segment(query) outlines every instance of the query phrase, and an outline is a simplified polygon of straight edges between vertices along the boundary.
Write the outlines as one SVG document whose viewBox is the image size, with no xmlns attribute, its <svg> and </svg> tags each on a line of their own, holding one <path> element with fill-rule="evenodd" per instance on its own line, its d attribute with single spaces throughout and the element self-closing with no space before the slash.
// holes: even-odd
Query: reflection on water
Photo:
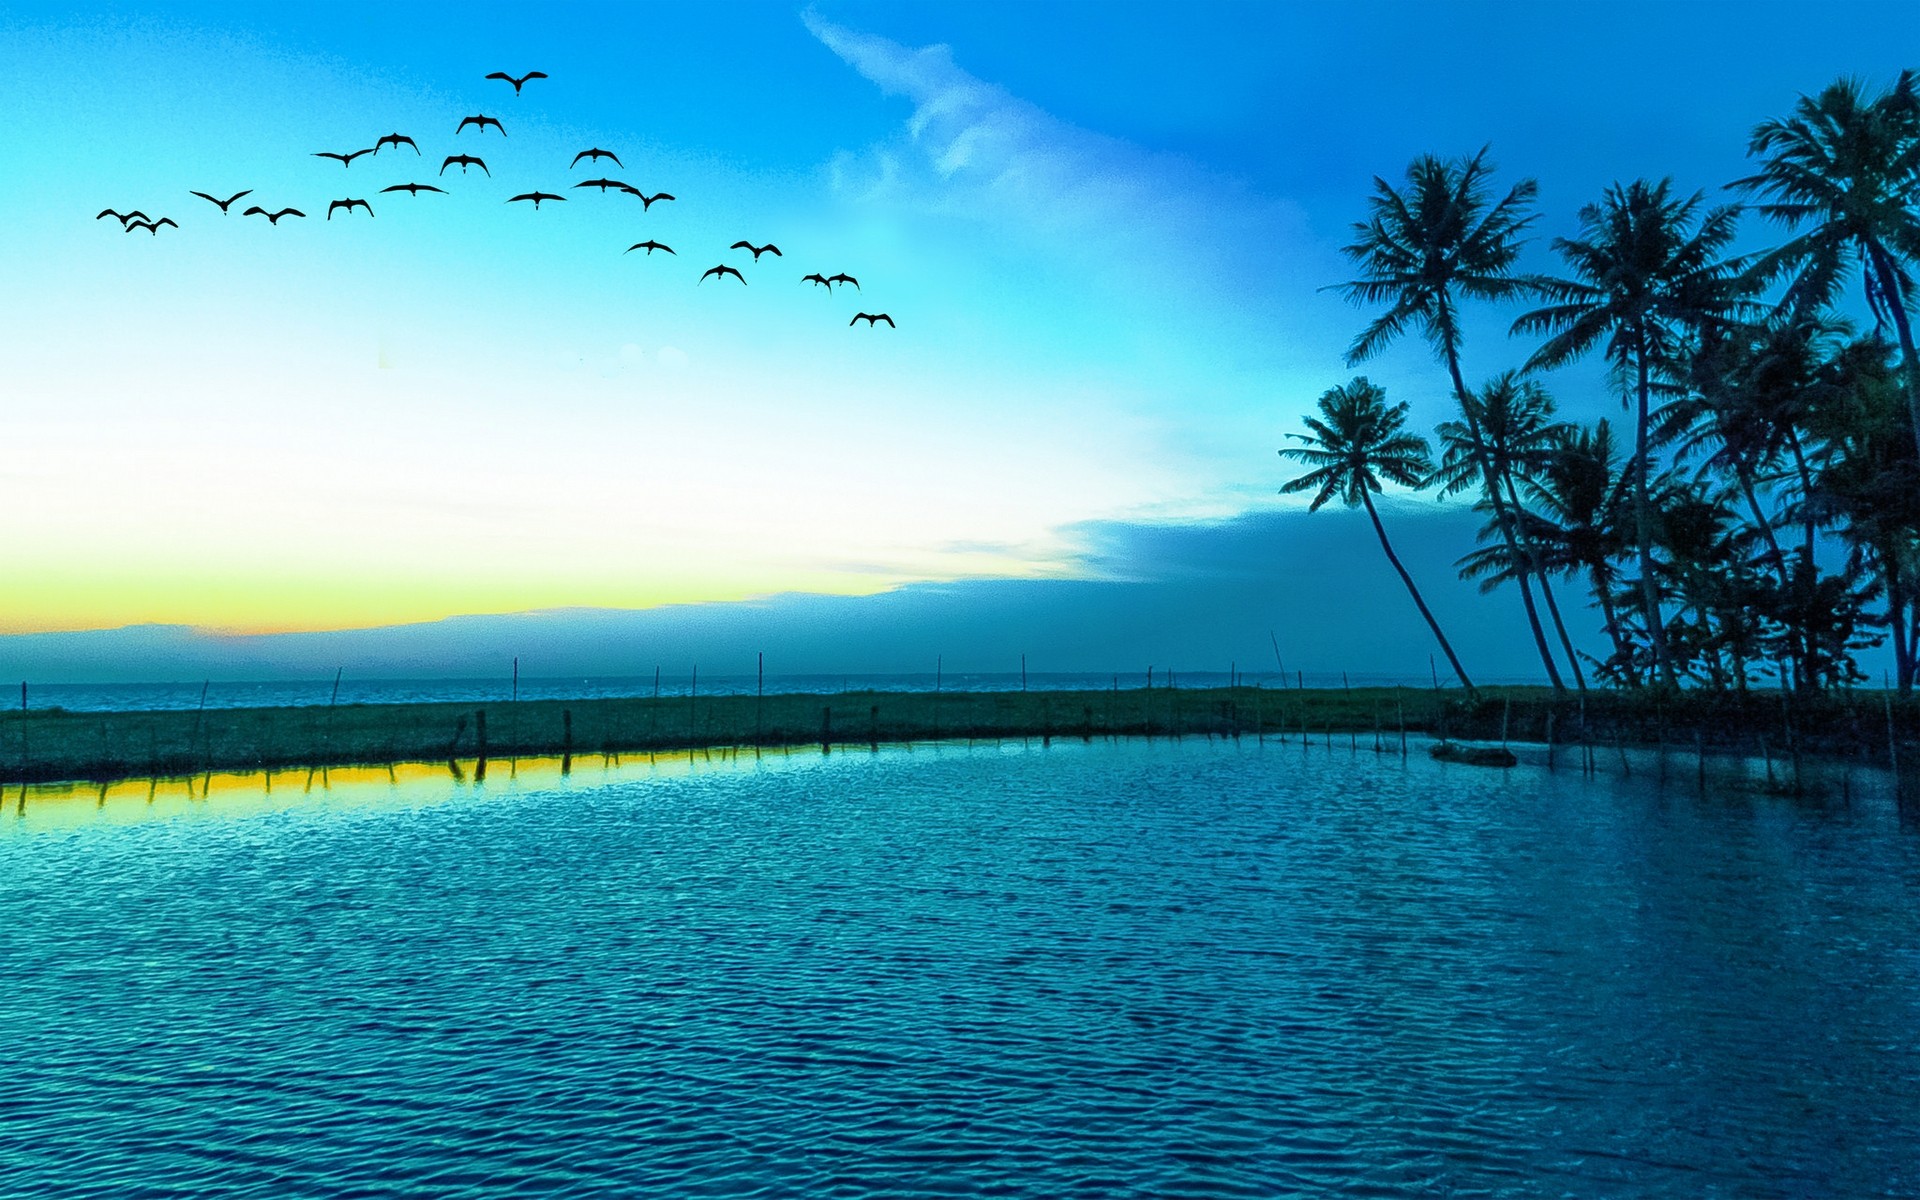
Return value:
<svg viewBox="0 0 1920 1200">
<path fill-rule="evenodd" d="M 10 793 L 0 826 L 0 972 L 6 990 L 7 1052 L 0 1056 L 0 1195 L 821 1195 L 1911 1196 L 1920 1187 L 1920 838 L 1901 824 L 1881 778 L 1851 771 L 1803 797 L 1764 794 L 1749 764 L 1722 764 L 1700 789 L 1690 759 L 1630 758 L 1632 778 L 1530 764 L 1505 773 L 1338 747 L 1187 742 L 937 746 L 859 752 L 715 753 L 491 762 L 483 783 L 471 764 L 229 776 Z"/>
</svg>

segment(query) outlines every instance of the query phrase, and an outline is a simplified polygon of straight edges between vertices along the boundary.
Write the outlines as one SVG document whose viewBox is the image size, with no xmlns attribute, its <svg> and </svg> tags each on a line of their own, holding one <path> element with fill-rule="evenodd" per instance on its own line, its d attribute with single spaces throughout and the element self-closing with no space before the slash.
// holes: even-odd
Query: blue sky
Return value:
<svg viewBox="0 0 1920 1200">
<path fill-rule="evenodd" d="M 1920 38 L 1912 5 L 1233 4 L 824 4 L 11 6 L 0 18 L 12 113 L 0 164 L 17 181 L 0 202 L 12 245 L 0 329 L 11 393 L 0 485 L 25 503 L 5 527 L 14 578 L 0 633 L 162 622 L 251 631 L 372 626 L 478 613 L 732 601 L 793 592 L 865 594 L 923 581 L 1156 576 L 1150 537 L 1124 565 L 1085 555 L 1087 522 L 1199 528 L 1281 507 L 1278 448 L 1320 391 L 1349 377 L 1340 354 L 1365 316 L 1320 288 L 1347 277 L 1338 251 L 1376 173 L 1395 178 L 1414 155 L 1492 148 L 1503 177 L 1541 180 L 1536 270 L 1555 266 L 1544 245 L 1610 182 L 1645 173 L 1712 190 L 1743 172 L 1746 131 L 1843 72 L 1885 82 Z M 1447 414 L 1444 378 L 1412 343 L 1365 368 L 1427 428 Z M 569 186 L 592 173 L 567 161 L 590 145 L 622 154 L 614 177 L 681 197 L 653 208 Z M 1486 311 L 1470 326 L 1469 378 L 1515 366 L 1527 349 L 1503 336 L 1513 312 Z M 1598 369 L 1578 366 L 1549 381 L 1572 416 L 1615 412 Z M 426 157 L 325 161 L 397 130 L 418 139 Z M 174 216 L 181 228 L 125 235 L 92 214 L 108 206 Z M 1273 584 L 1336 594 L 1338 556 Z M 798 281 L 809 270 L 859 275 L 860 293 L 828 295 Z M 484 154 L 496 177 L 436 175 L 441 156 Z M 378 216 L 321 220 L 330 198 L 370 198 Z M 255 201 L 311 213 L 273 228 L 238 211 Z M 535 214 L 504 197 L 537 187 L 570 197 Z M 188 190 L 226 193 L 255 189 L 227 218 Z M 728 243 L 775 240 L 787 256 L 755 264 Z M 508 134 L 452 132 L 463 115 L 500 117 Z M 516 98 L 491 70 L 549 72 Z M 893 313 L 897 330 L 845 327 L 861 309 Z M 676 258 L 619 253 L 649 235 L 676 247 Z M 1514 619 L 1506 597 L 1474 607 L 1494 630 Z M 412 179 L 446 185 L 448 196 L 378 193 Z M 739 265 L 751 283 L 695 279 L 719 261 Z M 1392 512 L 1417 528 L 1435 502 L 1407 499 Z M 1329 606 L 1329 639 L 1358 636 Z"/>
</svg>

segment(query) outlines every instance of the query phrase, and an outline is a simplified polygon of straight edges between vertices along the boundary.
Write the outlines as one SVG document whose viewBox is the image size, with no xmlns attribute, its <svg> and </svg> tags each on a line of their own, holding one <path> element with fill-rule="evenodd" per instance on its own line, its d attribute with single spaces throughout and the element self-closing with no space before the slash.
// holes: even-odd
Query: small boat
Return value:
<svg viewBox="0 0 1920 1200">
<path fill-rule="evenodd" d="M 1431 746 L 1430 753 L 1432 758 L 1442 761 L 1482 766 L 1506 768 L 1516 766 L 1518 760 L 1510 750 L 1503 746 L 1477 746 L 1443 740 Z"/>
</svg>

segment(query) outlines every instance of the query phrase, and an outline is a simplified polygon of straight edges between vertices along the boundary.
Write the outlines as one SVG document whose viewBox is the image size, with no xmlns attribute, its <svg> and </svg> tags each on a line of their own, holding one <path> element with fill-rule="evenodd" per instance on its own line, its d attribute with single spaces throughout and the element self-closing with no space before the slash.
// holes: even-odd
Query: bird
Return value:
<svg viewBox="0 0 1920 1200">
<path fill-rule="evenodd" d="M 534 207 L 537 212 L 541 200 L 561 201 L 563 202 L 567 199 L 563 196 L 536 191 L 536 192 L 522 194 L 511 197 L 507 203 L 525 200 L 530 200 L 534 203 Z"/>
<path fill-rule="evenodd" d="M 867 319 L 870 329 L 879 321 L 885 321 L 891 328 L 897 328 L 891 317 L 887 313 L 871 314 L 862 312 L 856 314 L 849 323 L 850 327 L 862 319 Z"/>
<path fill-rule="evenodd" d="M 549 77 L 546 73 L 538 71 L 530 71 L 517 79 L 503 71 L 496 71 L 484 76 L 488 79 L 498 79 L 506 81 L 512 84 L 518 97 L 524 83 L 532 79 L 544 79 Z"/>
<path fill-rule="evenodd" d="M 629 253 L 637 249 L 645 249 L 649 257 L 656 248 L 671 254 L 677 253 L 671 247 L 653 240 L 649 240 L 629 247 L 624 253 Z"/>
<path fill-rule="evenodd" d="M 500 130 L 502 136 L 506 136 L 504 128 L 497 119 L 481 115 L 466 117 L 456 129 L 456 136 L 469 125 L 478 125 L 482 133 L 489 124 Z"/>
<path fill-rule="evenodd" d="M 604 178 L 578 182 L 573 186 L 577 188 L 584 187 L 598 187 L 604 193 L 610 188 L 618 188 L 629 191 L 633 191 L 630 185 L 618 181 Z"/>
<path fill-rule="evenodd" d="M 376 155 L 381 147 L 392 143 L 396 148 L 401 144 L 405 144 L 415 149 L 417 156 L 421 153 L 415 141 L 409 137 L 396 132 L 380 138 L 374 148 Z"/>
<path fill-rule="evenodd" d="M 478 165 L 490 178 L 490 171 L 483 160 L 477 157 L 468 155 L 459 155 L 457 156 L 448 156 L 444 161 L 439 173 L 443 175 L 448 166 L 457 164 L 461 166 L 464 175 L 470 165 Z"/>
<path fill-rule="evenodd" d="M 643 204 L 643 212 L 649 210 L 652 203 L 663 200 L 672 201 L 676 199 L 674 195 L 663 192 L 648 196 L 639 189 L 628 186 L 624 189 L 642 200 Z"/>
<path fill-rule="evenodd" d="M 139 228 L 145 229 L 152 235 L 157 235 L 157 229 L 160 224 L 178 228 L 178 224 L 169 218 L 163 217 L 155 221 L 136 220 L 125 224 L 124 232 L 130 232 L 134 229 Z"/>
<path fill-rule="evenodd" d="M 818 286 L 825 286 L 830 292 L 832 285 L 830 280 L 816 272 L 801 277 L 803 282 L 811 282 Z"/>
<path fill-rule="evenodd" d="M 736 268 L 723 264 L 707 270 L 698 281 L 703 284 L 705 277 L 717 275 L 724 278 L 725 274 L 733 274 L 743 285 L 747 284 L 744 277 Z"/>
<path fill-rule="evenodd" d="M 209 201 L 219 207 L 224 215 L 226 215 L 230 205 L 242 197 L 251 193 L 252 188 L 238 193 L 224 201 L 217 199 L 211 195 L 198 191 L 191 191 L 191 194 Z"/>
<path fill-rule="evenodd" d="M 326 219 L 330 221 L 335 209 L 344 208 L 350 213 L 356 207 L 364 207 L 371 218 L 375 215 L 370 205 L 365 199 L 341 199 L 332 201 L 329 205 Z"/>
<path fill-rule="evenodd" d="M 445 190 L 435 186 L 416 183 L 407 183 L 383 188 L 381 192 L 391 192 L 406 191 L 415 196 L 422 191 L 427 191 L 447 194 Z"/>
<path fill-rule="evenodd" d="M 745 240 L 734 242 L 729 249 L 747 249 L 752 252 L 756 263 L 763 253 L 771 252 L 778 257 L 784 257 L 778 247 L 771 243 L 757 247 Z"/>
<path fill-rule="evenodd" d="M 142 220 L 146 219 L 146 214 L 138 210 L 123 214 L 109 208 L 96 215 L 96 220 L 102 219 L 108 216 L 113 216 L 121 222 L 124 228 L 129 222 L 137 219 Z"/>
<path fill-rule="evenodd" d="M 856 278 L 844 273 L 840 273 L 828 279 L 828 284 L 839 283 L 849 283 L 856 287 L 856 290 L 860 290 L 860 286 Z"/>
<path fill-rule="evenodd" d="M 581 158 L 591 158 L 597 163 L 600 158 L 611 158 L 617 166 L 624 166 L 616 155 L 612 152 L 597 148 L 592 148 L 581 152 L 574 157 L 569 169 L 578 164 Z"/>
<path fill-rule="evenodd" d="M 276 226 L 279 219 L 285 216 L 306 217 L 305 213 L 293 208 L 285 208 L 273 213 L 269 213 L 263 208 L 256 205 L 244 210 L 243 216 L 258 214 L 267 217 L 271 224 Z"/>
<path fill-rule="evenodd" d="M 347 154 L 343 154 L 332 152 L 315 152 L 312 156 L 333 158 L 341 161 L 344 167 L 349 167 L 353 159 L 362 155 L 374 153 L 376 148 L 367 148 Z"/>
</svg>

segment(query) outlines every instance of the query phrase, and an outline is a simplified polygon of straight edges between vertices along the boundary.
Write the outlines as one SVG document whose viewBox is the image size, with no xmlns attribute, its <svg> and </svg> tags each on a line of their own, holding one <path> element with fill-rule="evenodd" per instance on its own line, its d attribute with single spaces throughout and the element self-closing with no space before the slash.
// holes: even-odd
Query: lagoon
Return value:
<svg viewBox="0 0 1920 1200">
<path fill-rule="evenodd" d="M 1362 749 L 1190 740 L 909 746 L 865 752 L 639 756 L 573 772 L 515 763 L 478 784 L 439 772 L 289 772 L 188 797 L 175 785 L 34 793 L 0 815 L 0 969 L 8 1052 L 0 1057 L 0 1194 L 47 1196 L 801 1195 L 806 1196 L 1897 1196 L 1920 1192 L 1920 843 L 1866 772 L 1841 796 L 1792 799 L 1675 776 L 1486 771 Z"/>
</svg>

